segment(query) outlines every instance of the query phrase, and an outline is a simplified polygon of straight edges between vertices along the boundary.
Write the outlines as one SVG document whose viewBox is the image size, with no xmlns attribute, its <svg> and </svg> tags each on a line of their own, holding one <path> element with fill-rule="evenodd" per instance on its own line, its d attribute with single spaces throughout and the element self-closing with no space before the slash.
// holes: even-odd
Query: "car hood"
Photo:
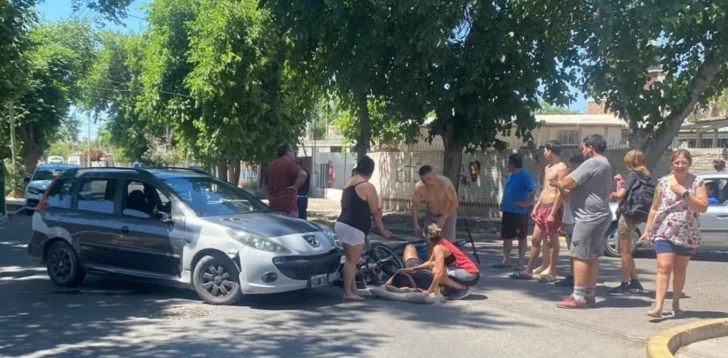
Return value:
<svg viewBox="0 0 728 358">
<path fill-rule="evenodd" d="M 38 180 L 34 181 L 31 181 L 28 185 L 28 187 L 31 187 L 42 190 L 46 190 L 48 187 L 52 182 L 52 180 Z"/>
<path fill-rule="evenodd" d="M 205 218 L 206 221 L 222 225 L 231 229 L 243 231 L 260 236 L 269 238 L 321 231 L 321 229 L 315 225 L 306 221 L 289 217 L 278 213 L 269 212 L 267 213 L 251 213 L 239 215 L 213 217 Z"/>
</svg>

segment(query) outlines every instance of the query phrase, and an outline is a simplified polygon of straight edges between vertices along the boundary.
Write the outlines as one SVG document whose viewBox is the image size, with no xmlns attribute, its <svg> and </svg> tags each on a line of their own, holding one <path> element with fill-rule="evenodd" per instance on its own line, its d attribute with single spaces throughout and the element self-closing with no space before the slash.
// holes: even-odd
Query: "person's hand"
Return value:
<svg viewBox="0 0 728 358">
<path fill-rule="evenodd" d="M 622 178 L 621 174 L 618 174 L 614 176 L 613 179 L 615 183 L 623 180 L 623 176 Z"/>
<path fill-rule="evenodd" d="M 537 216 L 537 209 L 534 209 L 531 213 L 530 215 L 532 219 L 536 220 Z"/>
<path fill-rule="evenodd" d="M 415 225 L 414 230 L 415 235 L 419 237 L 422 236 L 422 231 L 419 225 Z"/>
<path fill-rule="evenodd" d="M 681 185 L 675 182 L 670 185 L 671 192 L 672 191 L 679 196 L 681 196 L 685 191 L 686 193 L 687 189 Z"/>
<path fill-rule="evenodd" d="M 649 236 L 649 229 L 648 231 L 646 227 L 645 230 L 642 234 L 639 239 L 640 241 L 643 240 L 647 240 Z"/>
<path fill-rule="evenodd" d="M 547 222 L 554 222 L 555 220 L 555 216 L 553 214 L 549 214 L 549 216 L 547 218 Z"/>
<path fill-rule="evenodd" d="M 292 186 L 287 187 L 287 189 L 289 192 L 293 192 L 297 191 L 297 189 L 294 185 L 290 185 Z"/>
<path fill-rule="evenodd" d="M 558 178 L 553 178 L 549 180 L 549 184 L 553 187 L 557 188 L 561 188 L 560 182 L 559 182 Z"/>
<path fill-rule="evenodd" d="M 390 231 L 386 229 L 384 229 L 383 231 L 382 229 L 381 235 L 386 239 L 388 239 L 392 237 L 393 235 L 394 234 Z"/>
</svg>

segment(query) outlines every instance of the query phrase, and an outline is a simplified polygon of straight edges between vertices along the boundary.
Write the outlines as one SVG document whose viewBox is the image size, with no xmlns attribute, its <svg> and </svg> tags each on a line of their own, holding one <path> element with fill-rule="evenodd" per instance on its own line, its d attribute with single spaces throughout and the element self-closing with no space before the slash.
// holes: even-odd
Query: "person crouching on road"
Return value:
<svg viewBox="0 0 728 358">
<path fill-rule="evenodd" d="M 447 291 L 447 298 L 455 300 L 464 298 L 471 294 L 470 287 L 474 286 L 478 283 L 480 276 L 478 267 L 458 248 L 446 238 L 441 237 L 442 229 L 436 224 L 431 224 L 426 229 L 426 236 L 428 243 L 432 248 L 432 256 L 428 261 L 413 267 L 406 268 L 402 271 L 408 272 L 412 272 L 420 270 L 432 270 L 433 274 L 433 281 L 426 293 L 434 293 L 436 288 L 443 285 Z"/>
</svg>

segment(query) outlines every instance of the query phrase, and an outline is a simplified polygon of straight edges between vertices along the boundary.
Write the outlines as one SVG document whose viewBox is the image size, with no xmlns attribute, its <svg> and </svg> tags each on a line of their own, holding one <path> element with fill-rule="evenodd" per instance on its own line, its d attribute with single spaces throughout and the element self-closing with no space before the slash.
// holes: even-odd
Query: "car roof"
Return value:
<svg viewBox="0 0 728 358">
<path fill-rule="evenodd" d="M 210 175 L 198 169 L 190 168 L 134 168 L 112 167 L 95 167 L 93 168 L 80 168 L 76 171 L 79 175 L 100 174 L 109 174 L 114 173 L 132 177 L 134 176 L 141 175 L 150 174 L 161 180 L 184 178 L 210 178 Z"/>
<path fill-rule="evenodd" d="M 711 179 L 728 179 L 728 172 L 702 172 L 700 173 L 693 173 L 697 176 L 702 178 Z"/>
</svg>

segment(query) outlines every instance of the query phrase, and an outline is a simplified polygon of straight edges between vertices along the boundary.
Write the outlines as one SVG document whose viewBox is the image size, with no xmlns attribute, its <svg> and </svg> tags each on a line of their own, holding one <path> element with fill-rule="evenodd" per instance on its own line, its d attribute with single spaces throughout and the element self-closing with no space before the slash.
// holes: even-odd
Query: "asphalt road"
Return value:
<svg viewBox="0 0 728 358">
<path fill-rule="evenodd" d="M 717 253 L 701 254 L 691 264 L 683 307 L 687 312 L 685 318 L 651 321 L 645 316 L 653 293 L 642 296 L 607 297 L 605 285 L 599 285 L 597 306 L 585 311 L 558 310 L 553 303 L 569 294 L 568 290 L 541 283 L 509 280 L 505 277 L 508 272 L 491 270 L 489 265 L 497 261 L 497 246 L 493 243 L 478 243 L 483 273 L 478 289 L 469 299 L 428 306 L 371 299 L 360 302 L 345 302 L 340 299 L 340 291 L 334 287 L 305 293 L 250 297 L 232 307 L 215 307 L 201 304 L 194 292 L 106 278 L 88 278 L 80 289 L 59 289 L 49 281 L 44 269 L 25 259 L 25 244 L 30 234 L 30 217 L 20 215 L 0 229 L 0 356 L 5 357 L 232 357 L 436 357 L 440 356 L 481 357 L 525 356 L 538 357 L 645 357 L 645 341 L 657 332 L 695 319 L 728 317 L 728 301 L 725 297 L 728 287 L 724 274 L 728 266 L 728 255 Z M 647 251 L 637 261 L 646 288 L 654 289 L 655 257 Z M 608 258 L 603 264 L 603 278 L 610 284 L 617 279 L 618 261 Z M 566 258 L 562 257 L 562 268 L 566 269 Z"/>
</svg>

